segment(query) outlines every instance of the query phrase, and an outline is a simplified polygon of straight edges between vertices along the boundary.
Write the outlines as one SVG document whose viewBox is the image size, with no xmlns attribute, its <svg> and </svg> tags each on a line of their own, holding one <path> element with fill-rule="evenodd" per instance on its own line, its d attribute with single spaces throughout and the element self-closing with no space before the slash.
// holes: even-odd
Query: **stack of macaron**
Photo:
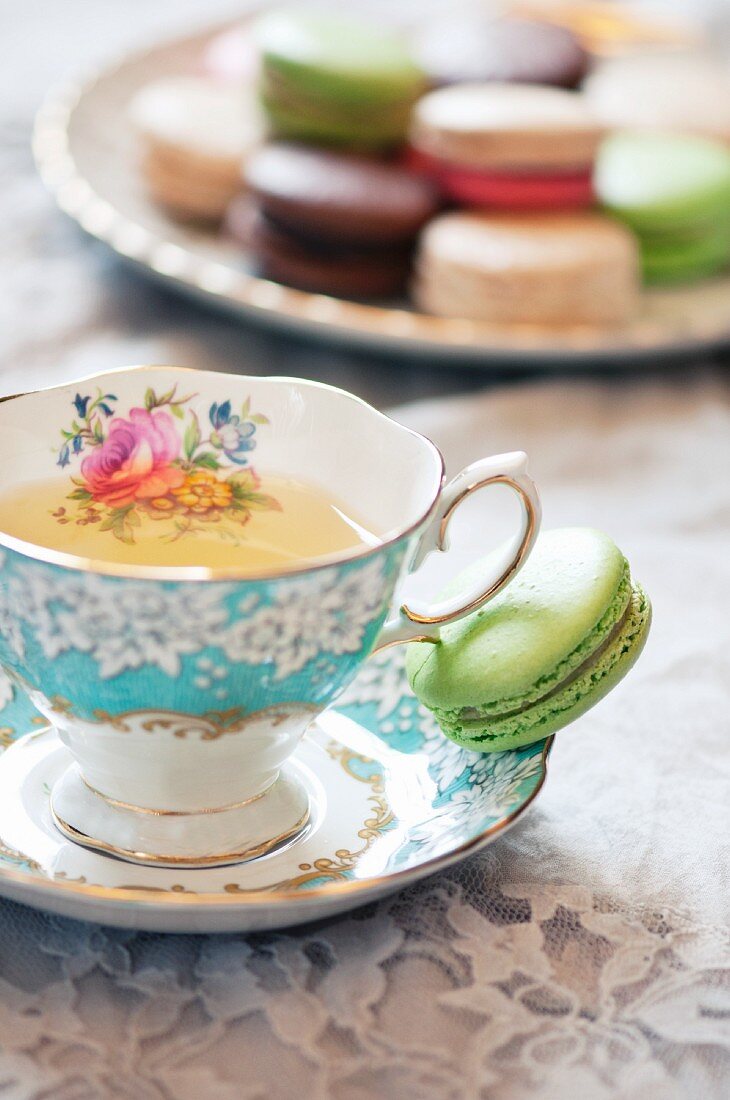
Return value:
<svg viewBox="0 0 730 1100">
<path fill-rule="evenodd" d="M 227 223 L 232 235 L 256 255 L 261 275 L 306 290 L 360 297 L 396 295 L 405 289 L 416 234 L 438 209 L 439 199 L 430 183 L 394 165 L 354 154 L 317 149 L 293 143 L 271 142 L 249 158 L 245 172 L 246 192 L 230 206 Z"/>
<path fill-rule="evenodd" d="M 444 316 L 513 324 L 623 326 L 639 311 L 641 281 L 698 280 L 726 263 L 730 201 L 724 182 L 724 151 L 701 152 L 688 136 L 668 136 L 676 153 L 667 155 L 628 134 L 615 137 L 616 121 L 631 121 L 631 103 L 618 110 L 609 78 L 569 27 L 535 19 L 451 12 L 398 32 L 379 21 L 299 6 L 266 13 L 254 22 L 227 30 L 206 45 L 194 75 L 167 78 L 139 91 L 130 107 L 141 142 L 143 176 L 152 197 L 175 216 L 222 222 L 225 232 L 242 245 L 249 264 L 267 278 L 305 290 L 360 299 L 400 296 L 409 288 L 417 307 Z M 711 75 L 693 72 L 692 129 L 701 131 L 699 85 L 721 81 L 716 66 Z M 723 131 L 725 105 L 707 106 L 708 131 Z M 661 95 L 651 110 L 640 96 L 637 123 L 661 112 Z M 671 131 L 671 109 L 662 116 L 661 127 Z M 649 68 L 671 63 L 644 58 Z M 664 163 L 668 178 L 659 189 Z"/>
<path fill-rule="evenodd" d="M 252 201 L 238 200 L 227 221 L 235 236 L 248 244 L 262 273 L 295 286 L 365 298 L 405 285 L 414 233 L 425 224 L 414 287 L 417 303 L 432 312 L 500 320 L 551 323 L 622 323 L 635 309 L 638 261 L 630 233 L 595 216 L 562 219 L 552 227 L 533 217 L 520 221 L 522 211 L 580 210 L 593 202 L 592 171 L 602 132 L 575 89 L 589 68 L 589 58 L 570 31 L 535 22 L 474 17 L 430 23 L 416 32 L 408 50 L 395 34 L 338 16 L 290 9 L 265 16 L 254 29 L 260 52 L 262 101 L 272 135 L 288 142 L 263 149 L 249 161 L 243 179 Z M 454 226 L 452 212 L 440 230 L 438 196 L 442 203 L 511 211 L 493 230 L 471 213 Z M 446 237 L 461 258 L 443 265 L 431 260 Z M 490 279 L 491 239 L 500 241 L 501 264 L 496 279 Z M 283 217 L 278 194 L 271 197 L 272 171 L 288 196 Z M 538 239 L 526 263 L 519 259 L 526 237 Z M 351 157 L 364 150 L 380 161 Z M 539 301 L 531 296 L 530 285 L 540 285 Z M 383 160 L 383 154 L 400 161 L 401 168 Z M 307 153 L 290 144 L 295 141 L 308 145 Z M 500 283 L 511 290 L 499 300 Z"/>
<path fill-rule="evenodd" d="M 357 149 L 386 149 L 401 143 L 406 135 L 412 105 L 424 89 L 426 81 L 398 36 L 374 23 L 363 22 L 334 12 L 320 12 L 294 8 L 265 15 L 255 27 L 255 38 L 260 51 L 260 87 L 262 102 L 275 137 Z"/>
<path fill-rule="evenodd" d="M 633 230 L 640 243 L 643 273 L 646 283 L 669 283 L 686 282 L 712 275 L 730 262 L 730 146 L 702 137 L 651 132 L 626 131 L 614 135 L 605 142 L 600 153 L 596 177 L 598 195 L 604 207 Z"/>
<path fill-rule="evenodd" d="M 450 202 L 470 209 L 442 214 L 422 234 L 413 289 L 417 304 L 427 312 L 506 324 L 528 322 L 545 325 L 620 325 L 631 319 L 639 302 L 639 261 L 637 245 L 631 231 L 604 215 L 585 209 L 594 203 L 593 168 L 604 134 L 579 93 L 559 88 L 524 84 L 486 83 L 448 86 L 423 97 L 415 107 L 411 130 L 410 164 L 438 183 Z"/>
</svg>

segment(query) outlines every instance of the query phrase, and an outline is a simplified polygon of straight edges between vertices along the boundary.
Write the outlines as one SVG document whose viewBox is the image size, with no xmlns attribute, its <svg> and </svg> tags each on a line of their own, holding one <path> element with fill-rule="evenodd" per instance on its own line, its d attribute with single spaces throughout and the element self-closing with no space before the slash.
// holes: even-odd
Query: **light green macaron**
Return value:
<svg viewBox="0 0 730 1100">
<path fill-rule="evenodd" d="M 730 222 L 730 150 L 722 143 L 701 137 L 658 133 L 622 132 L 608 138 L 599 149 L 594 180 L 597 196 L 605 207 L 639 232 L 665 233 Z"/>
<path fill-rule="evenodd" d="M 263 16 L 255 25 L 255 38 L 261 54 L 261 98 L 274 135 L 288 139 L 361 148 L 387 147 L 405 138 L 412 104 L 425 87 L 425 77 L 411 60 L 398 35 L 372 21 L 364 21 L 332 11 L 320 11 L 304 8 L 285 8 Z"/>
<path fill-rule="evenodd" d="M 635 663 L 647 637 L 651 616 L 650 600 L 632 579 L 627 561 L 612 540 L 600 531 L 587 528 L 564 528 L 541 533 L 524 568 L 511 583 L 479 611 L 443 628 L 440 643 L 413 643 L 408 646 L 406 665 L 411 688 L 423 704 L 432 710 L 445 734 L 460 746 L 477 751 L 500 751 L 539 741 L 577 718 L 607 694 Z M 452 595 L 485 569 L 490 559 L 470 567 L 450 584 L 444 595 Z"/>
<path fill-rule="evenodd" d="M 730 226 L 709 229 L 695 235 L 643 235 L 640 241 L 640 253 L 642 269 L 645 281 L 651 284 L 666 284 L 692 281 L 712 276 L 730 261 Z"/>
<path fill-rule="evenodd" d="M 639 237 L 644 280 L 649 283 L 690 282 L 709 276 L 722 269 L 730 259 L 730 151 L 723 143 L 699 136 L 631 131 L 618 133 L 608 138 L 602 145 L 597 159 L 594 182 L 597 197 L 608 212 L 628 225 Z"/>
</svg>

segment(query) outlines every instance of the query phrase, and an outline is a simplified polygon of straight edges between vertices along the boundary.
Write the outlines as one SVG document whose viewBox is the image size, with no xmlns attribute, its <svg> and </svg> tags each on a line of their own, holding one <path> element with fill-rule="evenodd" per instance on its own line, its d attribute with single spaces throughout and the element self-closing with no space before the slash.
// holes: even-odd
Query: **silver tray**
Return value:
<svg viewBox="0 0 730 1100">
<path fill-rule="evenodd" d="M 148 199 L 137 169 L 134 135 L 126 119 L 125 106 L 138 88 L 156 77 L 194 71 L 206 43 L 224 28 L 217 26 L 189 37 L 163 41 L 149 49 L 131 54 L 85 81 L 72 83 L 50 93 L 38 114 L 34 134 L 34 151 L 39 171 L 61 208 L 87 231 L 147 273 L 180 290 L 251 321 L 281 327 L 295 333 L 379 351 L 442 359 L 447 363 L 534 365 L 549 368 L 571 361 L 588 366 L 611 365 L 649 355 L 654 356 L 730 343 L 730 274 L 687 287 L 644 291 L 640 316 L 627 327 L 606 329 L 583 326 L 498 325 L 461 319 L 431 317 L 413 310 L 406 302 L 369 304 L 295 290 L 252 275 L 241 248 L 218 233 L 175 223 Z"/>
</svg>

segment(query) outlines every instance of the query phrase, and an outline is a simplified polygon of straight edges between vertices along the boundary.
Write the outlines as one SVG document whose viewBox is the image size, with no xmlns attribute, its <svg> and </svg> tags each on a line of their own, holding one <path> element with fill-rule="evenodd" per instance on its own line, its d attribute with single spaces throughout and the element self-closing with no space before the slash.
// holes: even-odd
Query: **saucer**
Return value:
<svg viewBox="0 0 730 1100">
<path fill-rule="evenodd" d="M 313 723 L 292 760 L 309 795 L 310 813 L 306 828 L 274 851 L 241 864 L 193 869 L 135 865 L 74 843 L 55 824 L 49 796 L 53 784 L 69 765 L 70 756 L 55 732 L 8 683 L 0 687 L 0 789 L 0 895 L 70 917 L 124 927 L 173 932 L 247 931 L 280 927 L 318 919 L 376 899 L 475 852 L 505 831 L 530 806 L 544 783 L 551 738 L 523 749 L 496 754 L 479 754 L 463 751 L 444 738 L 433 718 L 409 693 L 401 651 L 387 650 L 371 659 L 338 703 Z"/>
</svg>

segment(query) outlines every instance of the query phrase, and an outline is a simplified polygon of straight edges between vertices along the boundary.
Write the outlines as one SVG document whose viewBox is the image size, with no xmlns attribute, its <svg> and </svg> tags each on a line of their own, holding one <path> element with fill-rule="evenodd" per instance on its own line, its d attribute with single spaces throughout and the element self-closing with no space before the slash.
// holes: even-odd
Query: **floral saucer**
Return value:
<svg viewBox="0 0 730 1100">
<path fill-rule="evenodd" d="M 463 751 L 443 737 L 432 717 L 411 696 L 404 674 L 402 653 L 388 649 L 368 662 L 346 694 L 310 728 L 294 758 L 317 808 L 307 832 L 293 844 L 250 863 L 186 871 L 135 866 L 81 847 L 67 840 L 53 824 L 48 795 L 54 778 L 68 763 L 67 751 L 49 726 L 3 677 L 0 681 L 0 894 L 62 915 L 119 926 L 171 932 L 245 931 L 284 926 L 321 918 L 380 897 L 480 849 L 511 825 L 530 806 L 544 783 L 551 739 L 518 751 L 482 755 Z"/>
</svg>

